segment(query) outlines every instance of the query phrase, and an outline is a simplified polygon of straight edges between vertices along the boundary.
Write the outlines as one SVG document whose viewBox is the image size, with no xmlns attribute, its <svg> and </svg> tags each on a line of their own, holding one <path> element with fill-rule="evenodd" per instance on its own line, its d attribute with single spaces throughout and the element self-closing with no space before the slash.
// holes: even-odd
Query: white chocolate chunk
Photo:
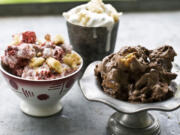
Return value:
<svg viewBox="0 0 180 135">
<path fill-rule="evenodd" d="M 56 45 L 61 44 L 65 43 L 64 42 L 64 38 L 59 34 L 57 34 L 53 40 L 53 41 Z"/>
<path fill-rule="evenodd" d="M 79 56 L 78 55 L 74 53 L 69 53 L 71 54 L 66 54 L 66 56 L 64 56 L 63 61 L 63 62 L 73 68 L 77 68 L 78 65 L 81 64 L 81 60 Z"/>
<path fill-rule="evenodd" d="M 61 63 L 57 60 L 54 58 L 50 57 L 46 59 L 46 62 L 49 67 L 59 73 L 62 73 L 63 71 L 63 69 Z"/>
<path fill-rule="evenodd" d="M 33 57 L 30 61 L 29 66 L 32 67 L 39 67 L 40 66 L 44 63 L 45 59 L 42 57 Z"/>
</svg>

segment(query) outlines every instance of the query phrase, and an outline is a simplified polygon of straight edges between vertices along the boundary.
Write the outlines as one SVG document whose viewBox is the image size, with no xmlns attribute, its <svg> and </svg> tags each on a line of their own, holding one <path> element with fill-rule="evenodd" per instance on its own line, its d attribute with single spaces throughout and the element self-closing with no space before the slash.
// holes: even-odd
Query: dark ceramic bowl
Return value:
<svg viewBox="0 0 180 135">
<path fill-rule="evenodd" d="M 85 27 L 77 25 L 67 22 L 67 25 L 70 42 L 73 46 L 74 50 L 76 51 L 82 56 L 84 60 L 84 63 L 83 72 L 87 66 L 87 65 L 96 60 L 100 60 L 106 56 L 114 52 L 114 51 L 116 40 L 118 30 L 119 22 L 115 23 L 113 27 L 109 30 L 105 27 Z"/>
</svg>

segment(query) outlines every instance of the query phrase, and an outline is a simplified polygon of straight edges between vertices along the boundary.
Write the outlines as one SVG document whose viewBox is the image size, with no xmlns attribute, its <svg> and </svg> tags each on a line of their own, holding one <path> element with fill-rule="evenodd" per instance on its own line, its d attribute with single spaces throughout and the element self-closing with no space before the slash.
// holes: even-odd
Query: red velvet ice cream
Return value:
<svg viewBox="0 0 180 135">
<path fill-rule="evenodd" d="M 72 51 L 72 47 L 69 45 L 64 43 L 64 39 L 59 35 L 58 35 L 52 40 L 51 41 L 51 36 L 49 34 L 45 35 L 45 40 L 44 42 L 40 42 L 37 38 L 35 33 L 33 32 L 28 31 L 26 32 L 14 35 L 13 38 L 14 38 L 13 43 L 6 48 L 4 56 L 1 57 L 1 60 L 3 67 L 11 73 L 15 75 L 26 79 L 39 80 L 47 80 L 59 78 L 67 75 L 77 70 L 81 62 L 80 56 L 76 53 Z"/>
</svg>

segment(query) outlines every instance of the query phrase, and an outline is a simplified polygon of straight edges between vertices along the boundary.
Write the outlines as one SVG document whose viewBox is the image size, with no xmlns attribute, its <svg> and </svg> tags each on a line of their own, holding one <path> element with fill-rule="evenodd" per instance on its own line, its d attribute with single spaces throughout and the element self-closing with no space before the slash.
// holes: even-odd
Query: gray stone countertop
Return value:
<svg viewBox="0 0 180 135">
<path fill-rule="evenodd" d="M 87 101 L 83 96 L 77 83 L 75 83 L 69 93 L 61 100 L 64 107 L 62 112 L 51 117 L 43 118 L 36 118 L 25 115 L 20 111 L 19 104 L 20 100 L 8 87 L 1 75 L 0 76 L 0 91 L 1 89 L 0 98 L 0 135 L 70 135 L 107 135 L 106 128 L 108 119 L 114 110 L 104 104 Z M 128 45 L 143 45 L 149 48 L 154 48 L 161 45 L 168 44 L 174 47 L 178 55 L 175 60 L 176 63 L 180 64 L 180 58 L 179 54 L 180 50 L 180 11 L 174 11 L 172 12 L 167 12 L 125 13 L 120 19 L 120 26 L 115 51 L 118 51 L 121 46 Z M 65 21 L 61 16 L 31 16 L 29 17 L 0 17 L 0 50 L 4 50 L 6 46 L 10 43 L 12 34 L 28 30 L 32 30 L 37 32 L 41 36 L 47 33 L 53 34 L 54 35 L 58 33 L 64 36 L 66 41 L 69 42 L 68 39 Z M 180 109 L 172 112 L 163 112 L 153 111 L 151 113 L 157 116 L 161 125 L 161 135 L 180 135 Z"/>
</svg>

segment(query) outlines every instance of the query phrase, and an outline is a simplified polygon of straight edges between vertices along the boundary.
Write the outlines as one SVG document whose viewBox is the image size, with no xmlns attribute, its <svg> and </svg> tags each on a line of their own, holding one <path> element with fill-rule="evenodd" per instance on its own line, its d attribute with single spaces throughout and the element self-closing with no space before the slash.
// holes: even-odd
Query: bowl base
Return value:
<svg viewBox="0 0 180 135">
<path fill-rule="evenodd" d="M 108 132 L 113 135 L 159 135 L 160 133 L 160 127 L 157 119 L 150 114 L 146 112 L 144 112 L 133 114 L 122 114 L 118 112 L 116 112 L 109 118 L 108 125 Z"/>
<path fill-rule="evenodd" d="M 43 108 L 41 107 L 33 106 L 27 103 L 22 101 L 20 104 L 20 107 L 22 111 L 23 112 L 28 115 L 36 117 L 45 117 L 53 115 L 61 111 L 62 110 L 62 106 L 60 102 L 59 102 L 53 106 L 43 107 Z"/>
</svg>

